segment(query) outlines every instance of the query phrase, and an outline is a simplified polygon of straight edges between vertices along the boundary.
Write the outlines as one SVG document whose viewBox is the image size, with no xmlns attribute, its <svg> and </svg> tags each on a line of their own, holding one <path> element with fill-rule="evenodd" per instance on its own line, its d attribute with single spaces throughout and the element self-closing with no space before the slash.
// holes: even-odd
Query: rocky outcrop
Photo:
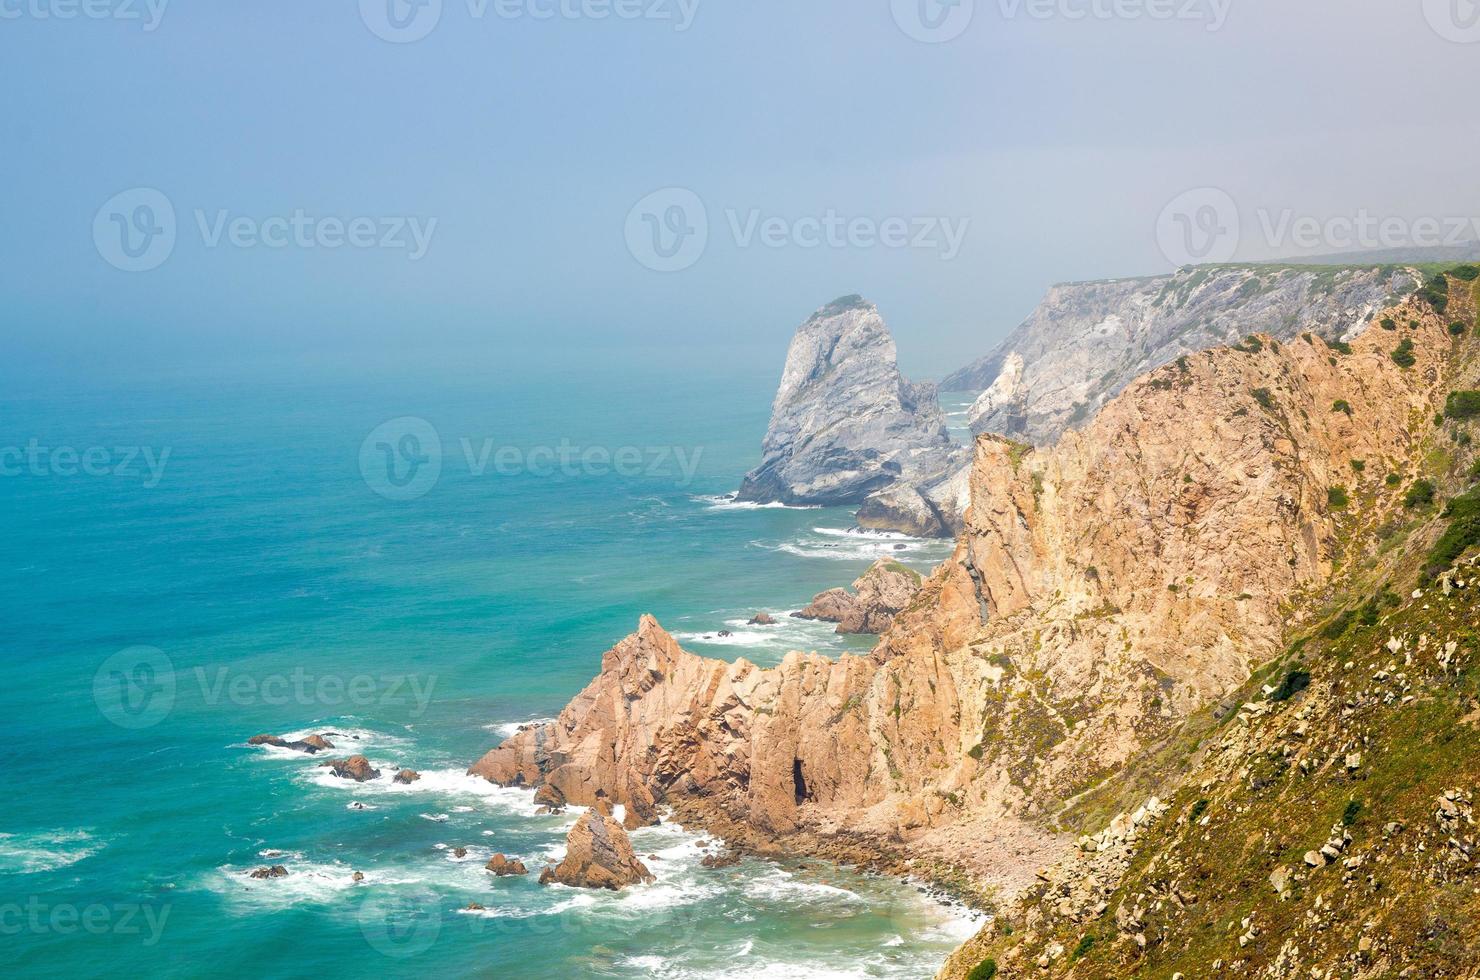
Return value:
<svg viewBox="0 0 1480 980">
<path fill-rule="evenodd" d="M 517 876 L 527 875 L 528 871 L 525 865 L 517 859 L 509 859 L 502 852 L 493 856 L 485 866 L 486 870 L 498 877 Z"/>
<path fill-rule="evenodd" d="M 327 760 L 320 763 L 320 767 L 330 768 L 333 775 L 339 778 L 352 780 L 356 782 L 364 782 L 379 778 L 381 774 L 380 770 L 373 768 L 367 759 L 360 754 L 343 760 Z"/>
<path fill-rule="evenodd" d="M 625 831 L 612 819 L 591 811 L 584 814 L 568 835 L 566 857 L 552 870 L 547 868 L 541 877 L 541 883 L 557 882 L 572 887 L 619 890 L 630 885 L 656 880 L 648 869 L 636 856 Z"/>
<path fill-rule="evenodd" d="M 879 559 L 853 583 L 853 593 L 843 589 L 832 589 L 820 594 L 806 607 L 793 615 L 798 618 L 838 623 L 837 632 L 841 634 L 881 634 L 892 624 L 895 615 L 907 607 L 919 592 L 923 581 L 919 573 L 891 559 Z"/>
<path fill-rule="evenodd" d="M 281 865 L 275 865 L 256 868 L 248 873 L 248 877 L 258 880 L 265 880 L 283 877 L 286 877 L 289 873 L 285 867 Z"/>
<path fill-rule="evenodd" d="M 397 771 L 393 779 L 394 783 L 405 785 L 409 785 L 421 779 L 421 774 L 414 770 L 404 768 Z"/>
<path fill-rule="evenodd" d="M 280 736 L 268 734 L 261 734 L 248 739 L 247 744 L 251 746 L 268 746 L 293 750 L 311 754 L 334 747 L 327 739 L 320 735 L 312 735 L 300 740 L 290 741 Z"/>
<path fill-rule="evenodd" d="M 876 308 L 857 296 L 843 298 L 818 311 L 799 328 L 791 343 L 758 467 L 746 476 L 739 492 L 739 500 L 807 505 L 856 505 L 889 488 L 908 486 L 925 495 L 967 463 L 969 454 L 950 440 L 934 386 L 909 382 L 899 373 L 894 342 Z M 958 512 L 935 517 L 933 533 L 961 516 Z"/>
<path fill-rule="evenodd" d="M 1423 454 L 1453 341 L 1444 322 L 1415 300 L 1395 312 L 1414 362 L 1406 368 L 1391 356 L 1399 338 L 1378 326 L 1338 348 L 1313 335 L 1282 344 L 1269 339 L 1187 357 L 1131 385 L 1088 425 L 1045 451 L 991 436 L 979 439 L 965 533 L 953 557 L 934 572 L 867 657 L 790 654 L 774 668 L 700 658 L 683 650 L 650 616 L 603 657 L 600 674 L 552 723 L 523 731 L 490 752 L 471 771 L 501 784 L 551 787 L 574 805 L 650 798 L 768 837 L 849 834 L 912 857 L 952 863 L 1008 891 L 1023 886 L 1022 866 L 1071 843 L 1041 828 L 1064 802 L 1114 774 L 1202 707 L 1219 702 L 1284 647 L 1291 629 L 1303 625 L 1286 600 L 1324 588 L 1344 547 L 1342 494 L 1363 495 L 1373 526 L 1402 505 L 1383 483 L 1392 471 L 1412 471 Z"/>
<path fill-rule="evenodd" d="M 1037 445 L 1049 444 L 1065 429 L 1081 427 L 1135 378 L 1185 355 L 1238 341 L 1257 332 L 1285 341 L 1309 332 L 1333 342 L 1358 332 L 1393 296 L 1412 291 L 1418 281 L 1416 272 L 1369 266 L 1339 270 L 1273 266 L 1188 268 L 1169 276 L 1058 285 L 1051 288 L 1041 305 L 994 352 L 946 378 L 941 385 L 947 391 L 982 391 L 969 416 L 973 430 L 1009 436 Z"/>
</svg>

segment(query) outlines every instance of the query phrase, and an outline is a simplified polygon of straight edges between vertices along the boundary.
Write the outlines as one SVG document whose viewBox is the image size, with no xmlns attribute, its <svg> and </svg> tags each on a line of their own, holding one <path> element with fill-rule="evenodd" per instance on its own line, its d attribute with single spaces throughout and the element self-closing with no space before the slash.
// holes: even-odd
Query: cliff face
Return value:
<svg viewBox="0 0 1480 980">
<path fill-rule="evenodd" d="M 1397 313 L 1401 335 L 1373 326 L 1344 352 L 1313 336 L 1279 344 L 1268 339 L 1188 357 L 1132 384 L 1084 429 L 1041 452 L 991 436 L 978 441 L 965 533 L 954 557 L 936 570 L 868 657 L 791 654 L 775 669 L 709 660 L 687 653 L 651 618 L 604 656 L 601 673 L 550 725 L 526 730 L 488 753 L 471 771 L 503 784 L 552 785 L 573 803 L 702 800 L 709 811 L 771 837 L 844 831 L 870 836 L 910 856 L 944 860 L 1011 889 L 1025 884 L 1021 873 L 1064 843 L 1043 828 L 1064 802 L 1092 788 L 1201 708 L 1228 695 L 1281 649 L 1293 624 L 1291 599 L 1324 589 L 1343 550 L 1339 504 L 1348 491 L 1382 489 L 1388 472 L 1413 472 L 1441 390 L 1452 342 L 1443 321 L 1413 300 Z M 1414 364 L 1404 368 L 1390 355 L 1401 340 L 1410 343 Z M 1399 509 L 1398 493 L 1373 501 L 1377 512 Z"/>
<path fill-rule="evenodd" d="M 907 382 L 897 369 L 895 344 L 876 308 L 857 296 L 841 299 L 818 311 L 799 328 L 791 343 L 763 447 L 762 463 L 745 477 L 739 495 L 742 500 L 796 504 L 857 505 L 879 491 L 898 486 L 927 488 L 966 464 L 967 452 L 949 439 L 934 385 Z"/>
<path fill-rule="evenodd" d="M 1237 341 L 1254 332 L 1285 340 L 1310 332 L 1332 341 L 1354 332 L 1395 295 L 1413 291 L 1418 279 L 1412 271 L 1373 267 L 1350 269 L 1241 266 L 1187 269 L 1170 276 L 1054 286 L 1031 316 L 992 353 L 945 379 L 941 387 L 951 391 L 983 391 L 969 416 L 974 431 L 1009 435 L 1040 446 L 1051 442 L 1064 430 L 1081 426 L 1132 380 L 1183 355 Z"/>
</svg>

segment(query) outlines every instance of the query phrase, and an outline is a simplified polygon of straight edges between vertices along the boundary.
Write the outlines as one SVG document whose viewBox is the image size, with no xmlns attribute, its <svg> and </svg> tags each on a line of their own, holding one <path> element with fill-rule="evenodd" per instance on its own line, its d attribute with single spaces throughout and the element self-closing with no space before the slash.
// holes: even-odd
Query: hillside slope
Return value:
<svg viewBox="0 0 1480 980">
<path fill-rule="evenodd" d="M 1480 767 L 1480 485 L 1472 431 L 1480 406 L 1474 291 L 1468 279 L 1451 279 L 1447 296 L 1430 288 L 1371 330 L 1405 371 L 1434 370 L 1438 383 L 1430 411 L 1415 413 L 1407 428 L 1418 444 L 1405 465 L 1392 455 L 1353 457 L 1348 480 L 1329 489 L 1334 521 L 1331 575 L 1288 592 L 1281 608 L 1292 625 L 1279 649 L 1230 695 L 1202 707 L 1106 779 L 1070 799 L 1053 816 L 1055 827 L 1083 834 L 1073 854 L 1040 870 L 1037 883 L 952 958 L 940 975 L 943 980 L 1025 977 L 1233 976 L 1343 978 L 1480 976 L 1480 837 L 1473 822 Z M 1408 361 L 1406 340 L 1441 327 L 1454 345 L 1440 368 Z M 1353 401 L 1334 406 L 1354 425 L 1363 424 Z"/>
</svg>

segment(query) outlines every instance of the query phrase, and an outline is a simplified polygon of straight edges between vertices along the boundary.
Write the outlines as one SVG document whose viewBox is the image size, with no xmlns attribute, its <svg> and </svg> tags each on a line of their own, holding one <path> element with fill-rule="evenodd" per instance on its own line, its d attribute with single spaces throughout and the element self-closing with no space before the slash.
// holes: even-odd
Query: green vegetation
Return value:
<svg viewBox="0 0 1480 980">
<path fill-rule="evenodd" d="M 1346 488 L 1339 486 L 1333 486 L 1328 489 L 1328 506 L 1332 509 L 1343 509 L 1349 505 L 1349 496 Z"/>
<path fill-rule="evenodd" d="M 1088 953 L 1094 946 L 1097 938 L 1091 934 L 1086 934 L 1081 938 L 1074 951 L 1072 957 L 1074 960 L 1078 960 Z"/>
<path fill-rule="evenodd" d="M 1366 461 L 1361 459 L 1350 459 L 1350 465 L 1352 470 L 1357 473 L 1363 473 L 1366 468 Z"/>
<path fill-rule="evenodd" d="M 1450 393 L 1446 401 L 1444 415 L 1452 419 L 1469 419 L 1480 415 L 1480 391 L 1472 390 L 1458 390 Z"/>
<path fill-rule="evenodd" d="M 1392 360 L 1401 367 L 1406 368 L 1413 367 L 1416 363 L 1416 358 L 1413 353 L 1414 345 L 1411 339 L 1405 338 L 1391 354 Z"/>
<path fill-rule="evenodd" d="M 1391 318 L 1384 318 L 1381 322 L 1381 327 L 1386 330 L 1393 331 L 1397 330 L 1397 323 Z"/>
<path fill-rule="evenodd" d="M 1442 516 L 1450 521 L 1449 526 L 1430 552 L 1424 574 L 1431 577 L 1441 574 L 1458 558 L 1472 547 L 1480 546 L 1480 488 L 1474 488 L 1465 494 L 1450 501 Z"/>
<path fill-rule="evenodd" d="M 1256 354 L 1262 351 L 1264 345 L 1257 336 L 1249 335 L 1242 344 L 1236 345 L 1236 349 L 1249 354 Z"/>
<path fill-rule="evenodd" d="M 1346 413 L 1349 417 L 1353 415 L 1353 410 L 1349 402 L 1343 399 L 1337 399 L 1332 406 L 1332 413 Z"/>
<path fill-rule="evenodd" d="M 1352 826 L 1355 822 L 1363 807 L 1360 801 L 1353 799 L 1348 802 L 1343 813 L 1342 820 L 1342 824 L 1347 827 Z"/>
<path fill-rule="evenodd" d="M 1194 823 L 1199 820 L 1210 804 L 1208 799 L 1204 798 L 1196 801 L 1191 809 L 1189 816 L 1189 822 Z"/>
<path fill-rule="evenodd" d="M 1396 473 L 1390 473 L 1385 479 L 1386 486 L 1395 487 L 1401 483 L 1402 478 L 1400 474 Z"/>
<path fill-rule="evenodd" d="M 1258 404 L 1266 410 L 1273 410 L 1275 406 L 1273 396 L 1270 390 L 1266 388 L 1258 388 L 1252 390 L 1251 394 Z"/>
<path fill-rule="evenodd" d="M 1311 676 L 1307 671 L 1293 670 L 1287 674 L 1278 688 L 1269 697 L 1269 701 L 1280 702 L 1286 701 L 1307 688 L 1311 681 Z"/>
<path fill-rule="evenodd" d="M 1321 631 L 1322 637 L 1328 640 L 1337 640 L 1345 634 L 1356 620 L 1358 613 L 1354 610 L 1349 609 L 1344 611 L 1324 627 Z"/>
<path fill-rule="evenodd" d="M 1406 508 L 1410 509 L 1425 508 L 1431 506 L 1435 500 L 1436 489 L 1434 484 L 1426 479 L 1420 479 L 1413 483 L 1405 495 L 1403 503 Z"/>
<path fill-rule="evenodd" d="M 1350 344 L 1344 341 L 1336 340 L 1329 345 L 1331 349 L 1336 351 L 1344 355 L 1350 355 L 1354 351 Z"/>
<path fill-rule="evenodd" d="M 1466 332 L 1467 328 L 1466 324 L 1461 321 L 1455 321 L 1450 324 L 1448 329 L 1451 335 L 1456 337 L 1463 336 Z"/>
<path fill-rule="evenodd" d="M 1419 297 L 1430 304 L 1438 313 L 1442 314 L 1447 310 L 1449 289 L 1447 276 L 1446 272 L 1438 272 L 1430 277 L 1418 292 Z"/>
<path fill-rule="evenodd" d="M 993 980 L 997 973 L 997 965 L 994 959 L 989 958 L 984 960 L 971 970 L 968 976 L 967 980 Z"/>
</svg>

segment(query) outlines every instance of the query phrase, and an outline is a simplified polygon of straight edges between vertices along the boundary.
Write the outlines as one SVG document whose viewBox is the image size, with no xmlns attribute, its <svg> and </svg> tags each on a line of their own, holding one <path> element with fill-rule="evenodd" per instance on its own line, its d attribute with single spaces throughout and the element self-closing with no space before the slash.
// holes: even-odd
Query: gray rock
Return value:
<svg viewBox="0 0 1480 980">
<path fill-rule="evenodd" d="M 1370 265 L 1331 272 L 1315 269 L 1273 265 L 1184 269 L 1170 276 L 1057 285 L 1051 288 L 1041 305 L 993 352 L 942 381 L 944 391 L 982 391 L 969 416 L 974 432 L 989 432 L 1043 445 L 1086 421 L 1134 379 L 1185 354 L 1238 342 L 1257 332 L 1285 340 L 1310 331 L 1332 342 L 1355 333 L 1393 296 L 1411 290 L 1418 280 L 1412 270 L 1382 270 Z"/>
<path fill-rule="evenodd" d="M 790 345 L 759 466 L 744 478 L 738 500 L 806 505 L 860 505 L 876 493 L 901 485 L 930 489 L 966 466 L 969 453 L 950 439 L 934 385 L 910 383 L 898 371 L 895 344 L 875 306 L 852 295 L 822 308 L 800 327 Z"/>
</svg>

